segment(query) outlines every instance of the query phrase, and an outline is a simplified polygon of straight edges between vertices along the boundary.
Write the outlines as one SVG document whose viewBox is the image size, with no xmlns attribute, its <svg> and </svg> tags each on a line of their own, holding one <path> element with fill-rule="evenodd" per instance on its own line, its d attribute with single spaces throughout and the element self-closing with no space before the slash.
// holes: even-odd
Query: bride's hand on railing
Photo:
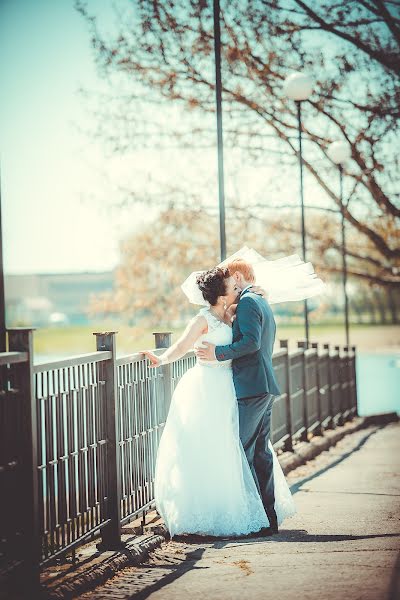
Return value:
<svg viewBox="0 0 400 600">
<path fill-rule="evenodd" d="M 266 289 L 256 285 L 252 285 L 254 286 L 251 286 L 251 291 L 260 295 L 266 299 L 267 301 L 268 299 L 268 293 Z"/>
<path fill-rule="evenodd" d="M 155 368 L 160 366 L 161 364 L 161 358 L 153 353 L 154 352 L 149 351 L 145 350 L 147 351 L 141 351 L 141 353 L 147 357 L 149 359 L 150 363 L 149 367 L 151 368 Z"/>
</svg>

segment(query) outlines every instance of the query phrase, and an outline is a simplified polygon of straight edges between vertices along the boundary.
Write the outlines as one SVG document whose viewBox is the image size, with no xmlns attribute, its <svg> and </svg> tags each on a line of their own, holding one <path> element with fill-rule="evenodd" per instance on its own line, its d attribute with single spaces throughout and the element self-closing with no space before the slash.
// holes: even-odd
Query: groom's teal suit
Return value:
<svg viewBox="0 0 400 600">
<path fill-rule="evenodd" d="M 266 300 L 261 296 L 246 289 L 241 295 L 237 308 L 235 320 L 233 324 L 233 344 L 225 346 L 217 346 L 215 350 L 217 360 L 226 360 L 233 359 L 232 367 L 237 398 L 251 397 L 267 393 L 280 396 L 280 391 L 276 381 L 272 363 L 272 356 L 276 330 L 276 325 L 272 311 Z"/>
<path fill-rule="evenodd" d="M 236 313 L 236 318 L 233 324 L 233 342 L 229 345 L 215 347 L 216 360 L 222 361 L 232 359 L 233 378 L 238 401 L 240 437 L 251 469 L 262 499 L 271 526 L 277 528 L 277 520 L 274 504 L 273 456 L 268 446 L 270 435 L 272 405 L 275 397 L 281 394 L 275 376 L 272 363 L 272 356 L 276 330 L 276 325 L 272 311 L 266 300 L 259 295 L 245 289 L 241 294 Z"/>
</svg>

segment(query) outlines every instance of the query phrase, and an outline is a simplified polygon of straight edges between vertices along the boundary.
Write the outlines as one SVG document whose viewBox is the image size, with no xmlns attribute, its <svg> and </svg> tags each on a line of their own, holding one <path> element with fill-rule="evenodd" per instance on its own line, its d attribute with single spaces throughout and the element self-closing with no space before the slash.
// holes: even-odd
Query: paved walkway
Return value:
<svg viewBox="0 0 400 600">
<path fill-rule="evenodd" d="M 315 599 L 394 600 L 400 597 L 400 424 L 392 423 L 380 429 L 363 429 L 346 437 L 336 445 L 287 475 L 299 513 L 285 521 L 279 534 L 270 538 L 228 540 L 206 543 L 196 540 L 183 540 L 166 543 L 154 552 L 149 562 L 139 567 L 127 567 L 102 586 L 80 596 L 80 600 L 121 600 L 149 598 L 153 600 L 269 600 L 311 600 Z"/>
</svg>

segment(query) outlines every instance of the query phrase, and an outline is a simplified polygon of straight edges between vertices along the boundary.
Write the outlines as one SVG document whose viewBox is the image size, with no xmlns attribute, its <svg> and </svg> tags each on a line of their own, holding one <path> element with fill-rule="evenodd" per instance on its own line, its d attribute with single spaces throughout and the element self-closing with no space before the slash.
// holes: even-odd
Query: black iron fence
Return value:
<svg viewBox="0 0 400 600">
<path fill-rule="evenodd" d="M 114 332 L 96 334 L 96 352 L 41 364 L 33 364 L 33 329 L 14 329 L 8 331 L 9 352 L 0 354 L 0 418 L 3 432 L 0 438 L 0 577 L 15 574 L 24 568 L 24 581 L 31 590 L 39 584 L 40 568 L 96 535 L 102 536 L 98 548 L 113 549 L 121 546 L 121 525 L 146 514 L 154 505 L 154 472 L 158 445 L 166 419 L 173 391 L 180 378 L 196 361 L 193 351 L 173 364 L 150 370 L 147 360 L 139 353 L 117 358 Z M 272 441 L 275 448 L 291 451 L 296 440 L 308 441 L 312 434 L 323 434 L 324 429 L 332 428 L 357 414 L 355 348 L 313 344 L 309 349 L 300 341 L 295 351 L 289 352 L 287 341 L 280 341 L 281 348 L 272 358 L 282 394 L 275 400 L 272 417 Z M 171 343 L 170 333 L 155 333 L 156 353 Z"/>
</svg>

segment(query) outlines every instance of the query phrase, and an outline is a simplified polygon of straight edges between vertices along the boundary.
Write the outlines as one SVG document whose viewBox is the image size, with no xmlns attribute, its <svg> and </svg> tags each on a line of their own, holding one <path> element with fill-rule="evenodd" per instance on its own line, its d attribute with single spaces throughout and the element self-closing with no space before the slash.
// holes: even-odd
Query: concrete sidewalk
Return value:
<svg viewBox="0 0 400 600">
<path fill-rule="evenodd" d="M 376 600 L 400 598 L 399 576 L 400 524 L 400 423 L 391 423 L 381 428 L 362 429 L 344 438 L 331 448 L 287 475 L 298 510 L 297 514 L 283 523 L 279 534 L 272 537 L 228 540 L 207 543 L 200 540 L 184 539 L 163 543 L 145 564 L 137 567 L 127 567 L 102 586 L 79 596 L 80 600 L 125 600 L 132 598 L 158 600 L 208 599 L 231 600 L 283 599 L 287 600 L 338 599 Z"/>
</svg>

